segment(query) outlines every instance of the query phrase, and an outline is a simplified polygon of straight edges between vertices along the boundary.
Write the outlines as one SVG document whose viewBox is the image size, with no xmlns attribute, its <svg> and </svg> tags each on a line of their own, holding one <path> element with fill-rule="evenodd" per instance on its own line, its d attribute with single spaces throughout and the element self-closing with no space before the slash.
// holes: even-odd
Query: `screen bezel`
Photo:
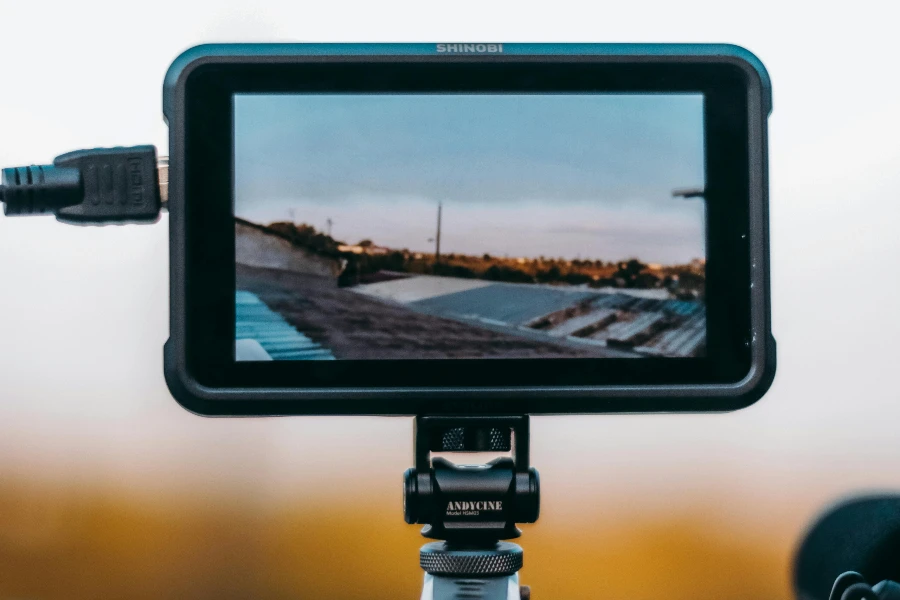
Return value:
<svg viewBox="0 0 900 600">
<path fill-rule="evenodd" d="M 745 68 L 726 62 L 624 64 L 587 56 L 481 58 L 424 56 L 414 57 L 312 57 L 286 64 L 208 63 L 192 70 L 184 83 L 184 179 L 186 199 L 183 212 L 185 232 L 185 368 L 194 382 L 204 389 L 228 389 L 257 395 L 261 400 L 276 397 L 288 400 L 339 398 L 352 404 L 329 408 L 329 412 L 414 414 L 422 407 L 442 409 L 426 400 L 431 391 L 434 398 L 490 397 L 499 401 L 479 411 L 505 410 L 504 398 L 520 398 L 528 412 L 593 412 L 615 410 L 725 410 L 738 407 L 742 401 L 723 396 L 713 400 L 703 389 L 737 387 L 758 367 L 753 354 L 751 312 L 753 241 L 761 233 L 753 230 L 751 217 L 748 74 Z M 409 361 L 315 361 L 260 363 L 234 363 L 234 224 L 232 168 L 232 100 L 234 93 L 301 93 L 305 92 L 336 93 L 698 93 L 704 96 L 707 197 L 731 199 L 729 203 L 708 203 L 707 287 L 708 349 L 706 358 L 576 359 L 460 359 Z M 279 404 L 279 412 L 319 412 L 312 406 Z M 353 398 L 377 397 L 385 401 L 374 406 Z"/>
</svg>

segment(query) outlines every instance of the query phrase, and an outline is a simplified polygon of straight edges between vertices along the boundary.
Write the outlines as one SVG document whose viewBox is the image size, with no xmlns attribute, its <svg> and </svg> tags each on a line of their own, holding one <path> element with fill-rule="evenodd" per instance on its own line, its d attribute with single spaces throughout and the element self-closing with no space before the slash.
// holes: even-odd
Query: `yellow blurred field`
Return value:
<svg viewBox="0 0 900 600">
<path fill-rule="evenodd" d="M 398 499 L 382 493 L 365 497 L 365 511 L 351 498 L 322 504 L 263 508 L 199 490 L 179 498 L 138 497 L 121 489 L 92 487 L 59 489 L 6 479 L 0 489 L 0 598 L 84 599 L 105 598 L 287 599 L 296 598 L 375 599 L 418 598 L 421 577 L 416 550 L 423 541 L 414 527 L 403 524 Z M 717 519 L 714 506 L 663 519 L 627 520 L 594 514 L 580 523 L 563 523 L 550 512 L 540 524 L 527 528 L 521 542 L 527 551 L 522 580 L 533 587 L 535 598 L 611 598 L 692 600 L 790 598 L 785 562 L 786 547 L 749 540 Z"/>
</svg>

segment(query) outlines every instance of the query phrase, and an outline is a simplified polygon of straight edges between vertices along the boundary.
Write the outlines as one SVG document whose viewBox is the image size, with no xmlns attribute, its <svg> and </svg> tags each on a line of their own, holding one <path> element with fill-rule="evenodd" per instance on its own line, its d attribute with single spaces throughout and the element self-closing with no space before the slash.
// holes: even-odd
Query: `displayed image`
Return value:
<svg viewBox="0 0 900 600">
<path fill-rule="evenodd" d="M 706 351 L 705 273 L 707 230 L 705 198 L 703 96 L 698 94 L 458 95 L 247 95 L 234 98 L 236 315 L 235 358 L 239 361 L 304 360 L 702 357 Z"/>
</svg>

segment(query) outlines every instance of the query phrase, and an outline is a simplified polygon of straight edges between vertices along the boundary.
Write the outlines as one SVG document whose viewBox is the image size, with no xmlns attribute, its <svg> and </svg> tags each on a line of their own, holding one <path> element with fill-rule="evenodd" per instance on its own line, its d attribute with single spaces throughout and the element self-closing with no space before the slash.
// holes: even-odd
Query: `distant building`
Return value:
<svg viewBox="0 0 900 600">
<path fill-rule="evenodd" d="M 297 246 L 280 234 L 266 227 L 240 218 L 235 218 L 235 260 L 238 265 L 275 269 L 328 278 L 336 280 L 344 268 L 344 263 L 341 259 L 320 255 L 308 249 Z"/>
<path fill-rule="evenodd" d="M 360 245 L 338 245 L 338 251 L 347 253 L 360 254 L 383 255 L 390 253 L 393 249 L 375 245 Z"/>
</svg>

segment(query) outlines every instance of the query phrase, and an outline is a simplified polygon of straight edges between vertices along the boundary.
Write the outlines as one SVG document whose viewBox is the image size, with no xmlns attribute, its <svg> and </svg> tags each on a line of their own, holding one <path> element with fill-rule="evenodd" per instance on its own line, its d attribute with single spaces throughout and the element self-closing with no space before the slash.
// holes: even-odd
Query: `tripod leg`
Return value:
<svg viewBox="0 0 900 600">
<path fill-rule="evenodd" d="M 475 578 L 436 576 L 426 573 L 421 600 L 457 600 L 461 598 L 469 598 L 481 600 L 521 600 L 518 573 L 506 577 L 480 578 Z"/>
</svg>

